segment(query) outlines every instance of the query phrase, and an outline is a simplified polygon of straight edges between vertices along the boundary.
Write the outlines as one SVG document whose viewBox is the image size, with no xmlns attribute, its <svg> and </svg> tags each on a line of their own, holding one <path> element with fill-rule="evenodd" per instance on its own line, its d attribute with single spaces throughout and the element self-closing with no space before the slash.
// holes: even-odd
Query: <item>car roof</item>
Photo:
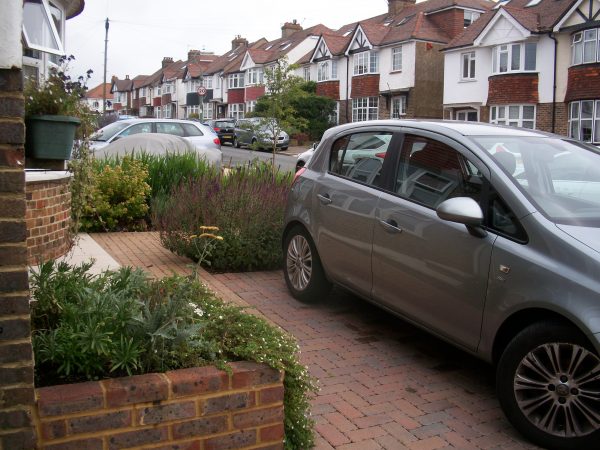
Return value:
<svg viewBox="0 0 600 450">
<path fill-rule="evenodd" d="M 521 137 L 543 137 L 556 136 L 549 133 L 539 131 L 513 127 L 476 122 L 469 122 L 441 120 L 405 119 L 391 119 L 387 120 L 375 120 L 349 123 L 329 129 L 333 132 L 337 132 L 359 128 L 377 126 L 406 127 L 444 133 L 453 132 L 465 136 L 490 136 L 497 135 Z"/>
</svg>

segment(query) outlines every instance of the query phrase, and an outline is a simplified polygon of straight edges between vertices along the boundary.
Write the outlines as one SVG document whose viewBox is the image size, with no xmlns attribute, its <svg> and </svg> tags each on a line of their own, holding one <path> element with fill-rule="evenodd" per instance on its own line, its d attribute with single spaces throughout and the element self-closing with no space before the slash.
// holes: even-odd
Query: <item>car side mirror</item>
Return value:
<svg viewBox="0 0 600 450">
<path fill-rule="evenodd" d="M 317 150 L 316 149 L 318 145 L 318 142 L 314 142 L 312 146 L 313 150 Z"/>
<path fill-rule="evenodd" d="M 483 218 L 483 213 L 478 203 L 470 197 L 455 197 L 442 202 L 436 209 L 437 216 L 444 220 L 464 224 L 472 235 L 479 237 L 483 237 L 487 236 L 487 232 L 482 228 Z"/>
</svg>

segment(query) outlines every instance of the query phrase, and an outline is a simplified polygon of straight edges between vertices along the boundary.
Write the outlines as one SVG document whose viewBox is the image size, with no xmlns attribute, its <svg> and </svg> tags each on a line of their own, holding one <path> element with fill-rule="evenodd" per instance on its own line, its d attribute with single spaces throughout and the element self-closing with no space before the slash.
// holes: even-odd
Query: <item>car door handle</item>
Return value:
<svg viewBox="0 0 600 450">
<path fill-rule="evenodd" d="M 379 221 L 385 230 L 391 233 L 401 233 L 402 229 L 398 227 L 398 225 L 396 221 L 392 219 L 388 221 L 382 220 Z"/>
<path fill-rule="evenodd" d="M 333 202 L 332 201 L 328 194 L 323 194 L 325 195 L 319 194 L 317 194 L 317 197 L 321 203 L 321 204 L 326 205 L 327 205 Z"/>
</svg>

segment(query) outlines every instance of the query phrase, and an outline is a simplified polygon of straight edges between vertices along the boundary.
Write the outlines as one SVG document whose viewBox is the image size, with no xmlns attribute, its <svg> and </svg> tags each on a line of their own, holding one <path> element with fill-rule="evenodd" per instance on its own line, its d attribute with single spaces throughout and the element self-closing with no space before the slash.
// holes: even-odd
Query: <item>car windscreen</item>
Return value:
<svg viewBox="0 0 600 450">
<path fill-rule="evenodd" d="M 102 128 L 91 135 L 90 139 L 97 141 L 107 141 L 115 135 L 127 127 L 131 125 L 130 123 L 119 122 L 115 122 Z"/>
<path fill-rule="evenodd" d="M 600 150 L 592 146 L 571 140 L 548 137 L 480 136 L 472 138 L 491 155 L 506 174 L 510 176 L 515 185 L 530 199 L 545 216 L 556 223 L 600 228 Z"/>
</svg>

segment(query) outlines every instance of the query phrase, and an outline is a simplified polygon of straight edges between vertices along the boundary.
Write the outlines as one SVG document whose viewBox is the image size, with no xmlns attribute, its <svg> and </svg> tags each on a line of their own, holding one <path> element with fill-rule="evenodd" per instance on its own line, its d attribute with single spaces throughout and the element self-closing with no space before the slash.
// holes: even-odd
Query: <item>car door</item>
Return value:
<svg viewBox="0 0 600 450">
<path fill-rule="evenodd" d="M 373 297 L 387 306 L 474 351 L 478 343 L 488 280 L 491 254 L 495 236 L 490 234 L 483 238 L 472 235 L 465 225 L 441 220 L 434 209 L 445 200 L 454 197 L 471 197 L 480 203 L 486 184 L 484 174 L 488 170 L 482 163 L 452 141 L 433 134 L 405 134 L 395 179 L 391 191 L 382 194 L 379 199 L 375 216 L 377 223 L 373 232 Z"/>
<path fill-rule="evenodd" d="M 371 267 L 371 242 L 377 201 L 382 192 L 380 187 L 386 161 L 387 151 L 391 144 L 392 133 L 388 131 L 353 132 L 339 137 L 331 146 L 327 169 L 316 181 L 316 186 L 314 190 L 313 209 L 315 216 L 317 247 L 327 274 L 339 283 L 366 296 L 370 296 L 372 284 Z M 359 150 L 361 157 L 355 159 L 352 153 Z"/>
</svg>

